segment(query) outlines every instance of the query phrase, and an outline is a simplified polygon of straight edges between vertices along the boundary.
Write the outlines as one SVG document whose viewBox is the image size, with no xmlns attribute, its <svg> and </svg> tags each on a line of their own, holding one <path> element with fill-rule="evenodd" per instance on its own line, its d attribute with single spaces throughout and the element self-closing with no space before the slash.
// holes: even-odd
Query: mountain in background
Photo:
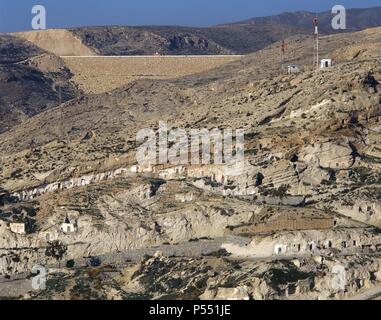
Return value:
<svg viewBox="0 0 381 320">
<path fill-rule="evenodd" d="M 295 35 L 312 35 L 313 31 L 312 21 L 316 17 L 315 13 L 301 11 L 292 13 L 285 13 L 275 16 L 255 18 L 240 22 L 203 28 L 172 26 L 109 26 L 85 27 L 63 30 L 54 30 L 36 31 L 16 33 L 15 35 L 31 42 L 43 49 L 62 56 L 67 55 L 151 55 L 158 53 L 165 55 L 210 55 L 233 54 L 247 54 L 260 50 L 277 41 Z M 381 7 L 347 10 L 347 32 L 354 32 L 374 27 L 381 26 Z M 342 30 L 338 31 L 331 29 L 332 13 L 328 11 L 318 14 L 320 22 L 320 31 L 322 35 L 342 33 Z"/>
<path fill-rule="evenodd" d="M 307 35 L 313 32 L 312 22 L 316 15 L 315 13 L 301 11 L 293 13 L 285 13 L 274 16 L 252 19 L 236 23 L 203 28 L 198 28 L 171 26 L 113 27 L 84 27 L 70 30 L 88 47 L 98 54 L 103 55 L 148 55 L 156 53 L 180 55 L 185 54 L 247 54 L 264 48 L 270 44 L 293 35 L 300 34 Z M 352 32 L 374 27 L 381 26 L 381 6 L 376 8 L 356 9 L 347 10 L 347 32 Z M 332 29 L 331 25 L 332 15 L 330 11 L 317 14 L 320 21 L 320 31 L 324 35 L 340 32 Z"/>
<path fill-rule="evenodd" d="M 296 35 L 310 35 L 312 30 L 312 21 L 316 14 L 305 12 L 295 12 L 268 17 L 252 19 L 238 23 L 201 28 L 153 26 L 137 27 L 108 26 L 104 27 L 86 27 L 67 30 L 50 30 L 26 32 L 0 36 L 0 133 L 46 110 L 77 97 L 80 93 L 71 80 L 73 75 L 59 56 L 72 55 L 76 56 L 99 55 L 151 55 L 158 52 L 164 55 L 200 55 L 245 54 L 260 50 L 277 41 Z M 381 25 L 381 7 L 365 9 L 348 9 L 348 31 L 355 31 Z M 319 13 L 321 34 L 327 34 L 335 32 L 331 27 L 331 12 Z"/>
</svg>

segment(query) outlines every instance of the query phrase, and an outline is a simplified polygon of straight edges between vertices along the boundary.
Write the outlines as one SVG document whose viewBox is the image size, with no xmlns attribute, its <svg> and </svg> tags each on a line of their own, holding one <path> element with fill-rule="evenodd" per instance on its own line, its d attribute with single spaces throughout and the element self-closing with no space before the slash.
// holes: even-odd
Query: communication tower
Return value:
<svg viewBox="0 0 381 320">
<path fill-rule="evenodd" d="M 314 31 L 314 63 L 313 61 L 314 68 L 319 69 L 319 62 L 320 64 L 319 57 L 319 21 L 317 17 L 313 19 Z"/>
</svg>

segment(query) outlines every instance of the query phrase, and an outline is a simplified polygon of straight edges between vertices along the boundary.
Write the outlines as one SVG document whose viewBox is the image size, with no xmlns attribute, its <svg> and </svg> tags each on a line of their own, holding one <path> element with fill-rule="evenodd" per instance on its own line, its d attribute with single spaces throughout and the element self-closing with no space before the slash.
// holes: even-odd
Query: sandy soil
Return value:
<svg viewBox="0 0 381 320">
<path fill-rule="evenodd" d="M 67 30 L 59 29 L 50 29 L 52 30 L 35 31 L 15 33 L 13 35 L 21 38 L 31 42 L 37 46 L 41 48 L 57 55 L 75 55 L 79 56 L 86 55 L 96 55 L 96 53 L 92 50 L 83 44 L 81 40 L 78 38 L 71 32 Z"/>
</svg>

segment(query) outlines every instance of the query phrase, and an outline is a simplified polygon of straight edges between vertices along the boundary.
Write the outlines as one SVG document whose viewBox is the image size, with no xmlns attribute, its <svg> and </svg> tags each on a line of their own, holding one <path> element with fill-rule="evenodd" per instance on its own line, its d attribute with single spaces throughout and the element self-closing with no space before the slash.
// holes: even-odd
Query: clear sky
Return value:
<svg viewBox="0 0 381 320">
<path fill-rule="evenodd" d="M 45 6 L 47 11 L 47 28 L 72 27 L 90 25 L 172 25 L 195 26 L 205 26 L 230 22 L 235 22 L 254 17 L 271 15 L 289 11 L 305 10 L 314 12 L 330 10 L 335 4 L 341 4 L 348 8 L 359 8 L 377 6 L 381 6 L 381 0 L 0 0 L 0 32 L 7 32 L 31 29 L 31 8 L 35 5 L 40 4 Z"/>
</svg>

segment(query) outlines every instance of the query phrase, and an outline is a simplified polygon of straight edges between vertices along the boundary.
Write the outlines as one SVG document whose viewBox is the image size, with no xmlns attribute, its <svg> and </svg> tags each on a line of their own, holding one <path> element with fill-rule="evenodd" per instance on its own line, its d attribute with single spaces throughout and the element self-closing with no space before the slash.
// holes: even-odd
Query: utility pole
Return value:
<svg viewBox="0 0 381 320">
<path fill-rule="evenodd" d="M 61 108 L 60 117 L 61 133 L 61 137 L 62 141 L 65 141 L 65 134 L 64 121 L 64 117 L 62 105 L 62 89 L 61 84 L 60 82 L 58 87 L 59 99 L 59 107 Z"/>
<path fill-rule="evenodd" d="M 64 111 L 62 107 L 62 88 L 64 84 L 64 83 L 60 81 L 55 84 L 55 89 L 56 93 L 58 91 L 59 108 L 61 108 L 60 112 L 60 116 L 59 133 L 60 137 L 57 139 L 60 141 L 66 141 L 66 135 L 64 123 Z"/>
<path fill-rule="evenodd" d="M 313 19 L 314 31 L 314 64 L 313 62 L 314 68 L 319 69 L 319 21 L 317 17 Z"/>
</svg>

